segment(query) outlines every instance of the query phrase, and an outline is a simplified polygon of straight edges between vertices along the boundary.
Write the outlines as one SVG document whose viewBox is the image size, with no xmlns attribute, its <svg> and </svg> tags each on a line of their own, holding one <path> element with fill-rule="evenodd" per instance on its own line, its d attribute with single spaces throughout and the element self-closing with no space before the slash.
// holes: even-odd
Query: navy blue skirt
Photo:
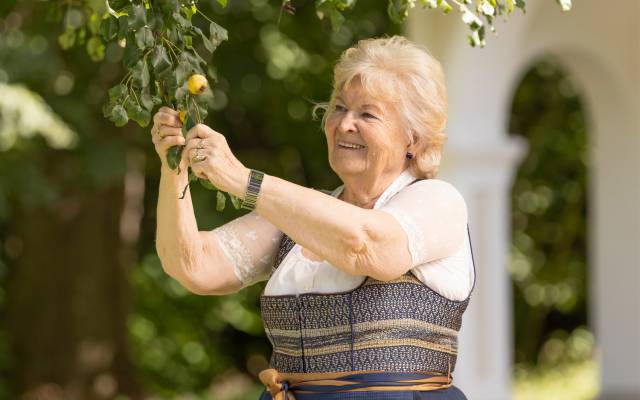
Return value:
<svg viewBox="0 0 640 400">
<path fill-rule="evenodd" d="M 406 391 L 388 392 L 378 391 L 358 392 L 338 393 L 316 394 L 295 394 L 297 400 L 467 400 L 466 396 L 457 387 L 453 386 L 448 388 L 430 391 Z M 271 396 L 266 390 L 260 396 L 259 400 L 272 400 Z"/>
</svg>

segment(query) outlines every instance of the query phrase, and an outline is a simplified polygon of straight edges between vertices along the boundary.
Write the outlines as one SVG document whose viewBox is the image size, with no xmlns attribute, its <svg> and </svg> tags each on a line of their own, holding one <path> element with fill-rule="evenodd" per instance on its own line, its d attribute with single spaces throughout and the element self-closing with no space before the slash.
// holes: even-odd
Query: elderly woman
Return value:
<svg viewBox="0 0 640 400">
<path fill-rule="evenodd" d="M 327 142 L 329 164 L 344 183 L 332 191 L 313 190 L 245 167 L 231 152 L 223 135 L 200 123 L 182 137 L 177 112 L 163 107 L 154 117 L 153 141 L 163 163 L 158 206 L 157 249 L 165 271 L 194 293 L 206 295 L 230 294 L 254 283 L 269 279 L 260 300 L 266 334 L 274 347 L 269 369 L 259 375 L 267 389 L 260 399 L 465 399 L 464 395 L 451 383 L 457 354 L 457 336 L 475 279 L 465 200 L 451 184 L 435 178 L 440 163 L 447 112 L 444 78 L 440 64 L 424 49 L 399 36 L 364 40 L 344 52 L 334 71 L 334 89 L 322 120 Z M 243 199 L 243 207 L 252 211 L 212 231 L 198 231 L 190 196 L 178 199 L 187 181 L 186 173 L 174 174 L 164 162 L 167 148 L 186 143 L 181 171 L 189 164 L 196 175 Z"/>
</svg>

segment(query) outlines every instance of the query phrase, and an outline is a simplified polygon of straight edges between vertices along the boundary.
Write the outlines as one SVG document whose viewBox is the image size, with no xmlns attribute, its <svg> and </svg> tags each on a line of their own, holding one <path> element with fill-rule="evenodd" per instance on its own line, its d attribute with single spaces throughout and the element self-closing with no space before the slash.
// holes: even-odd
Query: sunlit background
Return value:
<svg viewBox="0 0 640 400">
<path fill-rule="evenodd" d="M 101 116 L 107 90 L 123 76 L 122 49 L 116 45 L 105 48 L 105 62 L 93 63 L 82 46 L 64 52 L 56 42 L 62 28 L 51 21 L 46 2 L 9 0 L 0 3 L 0 316 L 0 399 L 217 399 L 256 399 L 261 390 L 256 374 L 267 366 L 271 348 L 263 332 L 257 300 L 265 282 L 232 295 L 211 297 L 193 295 L 164 273 L 154 249 L 155 219 L 160 165 L 146 130 L 133 123 L 118 129 Z M 503 290 L 510 304 L 498 305 L 497 317 L 508 329 L 507 352 L 487 354 L 511 371 L 503 381 L 515 399 L 595 399 L 602 390 L 602 359 L 594 319 L 594 293 L 614 298 L 614 291 L 603 293 L 594 278 L 594 182 L 595 112 L 579 79 L 556 52 L 539 49 L 510 83 L 501 128 L 522 145 L 505 190 L 504 217 L 506 233 L 503 256 L 510 287 Z M 423 32 L 452 33 L 464 30 L 455 16 L 415 16 L 408 28 L 392 24 L 386 14 L 386 2 L 360 2 L 339 31 L 333 32 L 325 21 L 318 20 L 311 1 L 300 1 L 295 16 L 280 13 L 278 0 L 230 0 L 226 10 L 213 1 L 201 3 L 206 12 L 229 31 L 229 38 L 210 61 L 219 78 L 213 86 L 214 100 L 207 123 L 226 136 L 233 151 L 245 165 L 305 186 L 332 189 L 341 183 L 329 167 L 323 134 L 310 112 L 314 102 L 326 100 L 330 94 L 331 70 L 340 53 L 361 38 L 404 32 L 419 42 L 432 43 L 433 54 L 442 59 L 451 89 L 451 130 L 450 166 L 445 166 L 445 177 L 464 188 L 465 181 L 454 165 L 464 165 L 455 149 L 465 138 L 458 121 L 483 119 L 483 84 L 464 86 L 453 78 L 476 66 L 456 64 L 450 45 L 477 56 L 480 65 L 496 65 L 481 72 L 486 79 L 501 82 L 499 60 L 508 57 L 497 38 L 489 36 L 486 49 L 471 49 L 460 32 L 445 40 L 416 37 Z M 191 188 L 200 230 L 210 230 L 244 213 L 227 206 L 223 212 L 215 212 L 215 194 L 197 186 Z M 483 297 L 494 268 L 484 265 L 480 239 L 473 250 L 480 252 L 474 316 L 493 306 Z M 632 170 L 629 190 L 606 195 L 638 200 L 639 168 L 621 153 L 618 168 Z M 610 273 L 629 274 L 630 285 L 640 286 L 637 271 L 640 261 L 635 251 Z M 506 34 L 517 26 L 546 23 L 535 15 L 515 15 L 499 29 Z M 479 206 L 472 206 L 471 229 L 480 236 L 482 224 L 499 225 Z M 472 93 L 478 104 L 476 113 L 456 114 L 463 102 L 455 93 Z M 463 325 L 463 335 L 482 337 L 475 321 Z M 640 134 L 636 126 L 622 146 L 637 146 Z M 585 16 L 579 8 L 562 17 L 572 24 Z M 640 350 L 629 347 L 630 367 L 640 360 Z M 635 55 L 630 64 L 638 67 L 638 46 L 624 50 Z M 621 237 L 620 251 L 639 243 Z M 640 19 L 640 11 L 635 2 L 626 10 Z M 626 216 L 628 221 L 640 220 L 637 209 Z M 632 85 L 620 71 L 618 84 Z M 629 33 L 638 33 L 637 25 L 625 25 Z M 639 223 L 620 231 L 637 230 Z"/>
</svg>

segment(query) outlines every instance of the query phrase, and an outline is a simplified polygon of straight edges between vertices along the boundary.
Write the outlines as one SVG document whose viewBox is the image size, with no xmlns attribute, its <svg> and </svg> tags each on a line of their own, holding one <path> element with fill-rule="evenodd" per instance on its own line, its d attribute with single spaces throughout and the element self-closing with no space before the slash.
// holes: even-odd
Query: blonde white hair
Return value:
<svg viewBox="0 0 640 400">
<path fill-rule="evenodd" d="M 335 108 L 336 97 L 357 78 L 361 80 L 364 90 L 375 99 L 388 104 L 392 104 L 405 122 L 404 130 L 410 143 L 415 145 L 413 149 L 414 157 L 410 161 L 410 167 L 416 176 L 428 179 L 436 176 L 440 165 L 443 146 L 447 136 L 443 131 L 447 120 L 447 98 L 444 73 L 441 65 L 430 53 L 427 49 L 412 42 L 405 37 L 396 35 L 391 37 L 367 39 L 361 40 L 354 46 L 344 51 L 334 69 L 333 90 L 329 102 L 317 104 L 314 108 L 314 117 L 319 109 L 325 110 L 321 125 L 325 128 L 327 118 Z"/>
</svg>

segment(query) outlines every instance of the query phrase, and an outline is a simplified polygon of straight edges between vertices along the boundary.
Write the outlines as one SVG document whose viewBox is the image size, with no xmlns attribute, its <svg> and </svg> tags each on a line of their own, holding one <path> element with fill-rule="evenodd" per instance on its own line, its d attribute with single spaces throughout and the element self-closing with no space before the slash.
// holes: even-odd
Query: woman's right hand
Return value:
<svg viewBox="0 0 640 400">
<path fill-rule="evenodd" d="M 167 151 L 173 146 L 185 144 L 185 139 L 182 134 L 182 123 L 180 120 L 178 111 L 172 109 L 163 105 L 153 117 L 153 124 L 151 131 L 152 141 L 163 165 L 169 168 L 167 162 Z M 180 160 L 179 170 L 181 171 L 185 169 L 187 165 L 185 160 Z"/>
</svg>

